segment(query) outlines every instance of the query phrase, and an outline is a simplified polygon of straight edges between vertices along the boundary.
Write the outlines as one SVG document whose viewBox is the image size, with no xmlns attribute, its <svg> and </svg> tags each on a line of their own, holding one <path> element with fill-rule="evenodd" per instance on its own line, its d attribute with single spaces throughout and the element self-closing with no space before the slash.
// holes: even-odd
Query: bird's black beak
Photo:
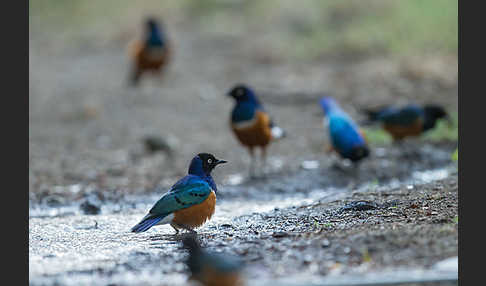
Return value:
<svg viewBox="0 0 486 286">
<path fill-rule="evenodd" d="M 223 160 L 217 160 L 215 163 L 215 165 L 224 164 L 222 163 L 227 163 L 227 161 Z"/>
</svg>

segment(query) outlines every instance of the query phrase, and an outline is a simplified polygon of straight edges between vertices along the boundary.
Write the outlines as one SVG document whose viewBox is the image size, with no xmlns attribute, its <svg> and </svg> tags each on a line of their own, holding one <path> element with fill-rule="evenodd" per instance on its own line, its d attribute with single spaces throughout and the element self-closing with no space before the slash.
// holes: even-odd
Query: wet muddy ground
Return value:
<svg viewBox="0 0 486 286">
<path fill-rule="evenodd" d="M 238 256 L 246 263 L 245 276 L 249 285 L 269 285 L 274 278 L 290 285 L 304 285 L 312 279 L 318 285 L 344 285 L 367 281 L 362 277 L 357 280 L 356 276 L 368 275 L 368 281 L 412 281 L 443 280 L 452 283 L 457 277 L 457 263 L 443 267 L 436 264 L 457 255 L 457 167 L 450 159 L 454 144 L 426 144 L 415 149 L 415 157 L 404 157 L 400 168 L 385 168 L 379 180 L 370 176 L 378 174 L 372 165 L 362 164 L 360 173 L 351 168 L 330 166 L 313 169 L 304 169 L 284 174 L 274 174 L 264 178 L 220 185 L 216 213 L 211 221 L 197 231 L 204 246 L 213 251 L 221 251 Z M 183 262 L 187 254 L 181 247 L 180 238 L 169 226 L 159 226 L 140 234 L 129 233 L 129 228 L 139 220 L 165 190 L 161 189 L 147 196 L 134 195 L 116 199 L 100 196 L 95 190 L 88 194 L 81 191 L 65 205 L 54 208 L 47 202 L 31 207 L 29 223 L 29 269 L 31 284 L 96 285 L 185 285 L 188 273 Z M 383 148 L 382 156 L 372 161 L 399 161 L 392 156 L 402 156 L 401 147 Z M 93 208 L 86 207 L 88 202 Z"/>
<path fill-rule="evenodd" d="M 317 103 L 322 94 L 333 95 L 357 121 L 362 120 L 359 108 L 388 104 L 437 102 L 443 104 L 453 113 L 457 112 L 457 56 L 429 55 L 400 58 L 381 56 L 343 58 L 325 57 L 310 61 L 298 61 L 284 57 L 261 35 L 248 42 L 243 35 L 234 36 L 199 30 L 196 25 L 168 20 L 172 37 L 177 46 L 172 63 L 163 78 L 146 77 L 138 88 L 130 88 L 126 81 L 129 69 L 126 44 L 137 35 L 128 20 L 120 29 L 101 40 L 87 37 L 71 41 L 37 27 L 29 37 L 29 278 L 31 285 L 186 285 L 188 274 L 183 262 L 187 254 L 169 226 L 156 227 L 142 234 L 133 234 L 128 231 L 176 180 L 185 174 L 189 160 L 198 152 L 209 152 L 230 162 L 213 171 L 219 190 L 216 212 L 212 220 L 198 230 L 203 245 L 213 251 L 223 251 L 237 256 L 246 262 L 245 275 L 249 285 L 268 285 L 277 279 L 281 285 L 352 285 L 405 281 L 429 281 L 429 285 L 456 285 L 457 273 L 457 164 L 450 159 L 457 146 L 457 140 L 408 140 L 403 144 L 371 144 L 371 155 L 355 169 L 325 151 L 329 140 L 322 124 L 322 113 Z M 233 102 L 223 94 L 239 81 L 253 85 L 276 123 L 287 131 L 287 137 L 270 145 L 267 175 L 256 179 L 247 178 L 249 156 L 230 132 L 228 121 Z M 142 142 L 147 135 L 164 139 L 170 151 L 149 153 Z"/>
</svg>

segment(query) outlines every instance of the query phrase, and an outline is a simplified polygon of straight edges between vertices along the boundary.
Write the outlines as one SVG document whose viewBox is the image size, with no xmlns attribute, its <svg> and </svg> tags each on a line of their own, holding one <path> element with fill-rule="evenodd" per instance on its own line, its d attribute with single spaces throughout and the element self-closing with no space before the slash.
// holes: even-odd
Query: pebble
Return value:
<svg viewBox="0 0 486 286">
<path fill-rule="evenodd" d="M 96 215 L 100 213 L 101 211 L 100 207 L 99 206 L 92 203 L 88 200 L 87 200 L 81 204 L 80 207 L 84 214 L 91 215 Z"/>
</svg>

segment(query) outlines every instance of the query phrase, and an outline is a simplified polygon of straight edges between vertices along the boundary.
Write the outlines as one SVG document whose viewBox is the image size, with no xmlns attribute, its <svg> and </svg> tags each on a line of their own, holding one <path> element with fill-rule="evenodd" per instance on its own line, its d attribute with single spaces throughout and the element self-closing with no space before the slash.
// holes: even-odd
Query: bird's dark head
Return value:
<svg viewBox="0 0 486 286">
<path fill-rule="evenodd" d="M 430 104 L 432 105 L 425 105 L 424 108 L 425 113 L 431 116 L 432 117 L 439 119 L 440 118 L 444 118 L 448 116 L 447 112 L 446 111 L 442 106 L 436 105 Z"/>
<path fill-rule="evenodd" d="M 206 153 L 200 153 L 193 158 L 189 167 L 188 173 L 190 174 L 202 176 L 203 175 L 209 175 L 214 168 L 218 165 L 224 163 L 228 162 L 227 161 L 216 159 L 212 154 Z"/>
<path fill-rule="evenodd" d="M 146 24 L 147 30 L 151 31 L 158 28 L 159 24 L 157 20 L 155 18 L 151 17 L 150 17 L 146 19 Z"/>
<path fill-rule="evenodd" d="M 238 102 L 257 102 L 254 92 L 251 88 L 243 84 L 237 84 L 226 94 L 231 97 L 232 97 Z"/>
<path fill-rule="evenodd" d="M 164 26 L 162 22 L 154 17 L 150 17 L 146 19 L 145 23 L 145 27 L 147 39 L 151 44 L 156 45 L 160 45 L 164 43 L 165 35 Z"/>
<path fill-rule="evenodd" d="M 431 120 L 435 121 L 438 119 L 443 119 L 447 120 L 448 124 L 452 126 L 453 123 L 451 118 L 447 112 L 443 107 L 438 105 L 431 104 L 429 105 L 425 105 L 424 107 L 424 111 L 426 115 L 426 117 L 430 119 Z"/>
</svg>

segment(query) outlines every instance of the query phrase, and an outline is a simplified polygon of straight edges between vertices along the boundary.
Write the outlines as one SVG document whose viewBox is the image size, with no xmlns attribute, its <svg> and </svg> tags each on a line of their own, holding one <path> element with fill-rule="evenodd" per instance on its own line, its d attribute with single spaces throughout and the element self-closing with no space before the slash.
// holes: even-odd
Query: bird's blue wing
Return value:
<svg viewBox="0 0 486 286">
<path fill-rule="evenodd" d="M 251 120 L 254 118 L 256 109 L 254 104 L 250 103 L 240 103 L 235 106 L 235 107 L 232 112 L 231 117 L 231 122 L 236 123 Z"/>
<path fill-rule="evenodd" d="M 202 179 L 196 176 L 188 175 L 176 183 L 151 209 L 149 213 L 155 215 L 172 213 L 172 212 L 186 208 L 196 204 L 202 203 L 209 195 L 211 191 L 209 184 Z"/>
<path fill-rule="evenodd" d="M 343 153 L 346 153 L 352 150 L 354 147 L 366 144 L 364 139 L 359 132 L 357 126 L 346 116 L 334 115 L 329 118 L 329 128 L 331 140 L 334 148 Z"/>
</svg>

